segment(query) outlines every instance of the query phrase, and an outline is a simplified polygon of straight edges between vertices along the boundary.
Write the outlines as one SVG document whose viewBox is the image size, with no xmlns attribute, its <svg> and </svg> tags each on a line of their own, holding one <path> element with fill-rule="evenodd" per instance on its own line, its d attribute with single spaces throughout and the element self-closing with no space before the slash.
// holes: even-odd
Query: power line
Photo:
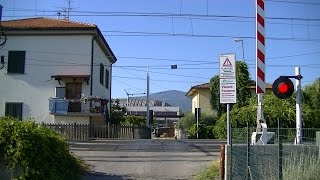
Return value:
<svg viewBox="0 0 320 180">
<path fill-rule="evenodd" d="M 82 14 L 73 14 L 69 16 L 117 16 L 122 17 L 120 16 L 134 17 L 138 16 L 145 17 L 165 17 L 169 18 L 184 17 L 188 19 L 190 19 L 190 17 L 207 18 L 228 18 L 249 19 L 253 19 L 257 18 L 254 16 L 250 16 L 230 15 L 208 15 L 204 14 L 184 13 L 186 14 L 181 13 L 177 14 L 178 13 L 153 13 L 145 12 L 123 11 L 119 12 L 115 11 L 84 11 L 71 11 L 69 12 L 76 13 L 84 13 Z M 308 21 L 320 21 L 320 18 L 309 18 L 289 17 L 266 17 L 266 19 L 275 20 L 286 20 L 293 21 L 291 20 Z M 34 12 L 38 10 L 26 9 L 4 9 L 4 11 L 15 11 Z M 52 12 L 56 13 L 56 11 L 52 10 L 39 10 L 39 12 Z M 45 16 L 57 16 L 55 15 L 51 15 L 49 14 Z M 9 16 L 2 16 L 5 17 L 11 17 Z M 14 16 L 17 17 L 21 17 L 19 16 Z"/>
<path fill-rule="evenodd" d="M 291 1 L 279 0 L 267 0 L 265 1 L 280 3 L 296 4 L 309 5 L 320 5 L 320 3 L 308 2 L 295 1 Z"/>
<path fill-rule="evenodd" d="M 118 79 L 116 81 L 126 85 L 139 91 L 145 91 L 143 90 L 131 85 L 132 84 L 129 84 Z M 116 76 L 115 78 L 117 78 Z M 113 77 L 114 77 L 114 76 L 113 75 Z"/>
<path fill-rule="evenodd" d="M 180 33 L 176 33 L 156 32 L 147 32 L 139 31 L 141 32 L 135 31 L 104 31 L 102 32 L 120 33 L 118 34 L 102 34 L 105 36 L 123 36 L 127 37 L 131 36 L 138 37 L 164 37 L 173 37 L 177 36 L 184 37 L 206 38 L 231 38 L 236 39 L 234 38 L 247 39 L 256 39 L 256 37 L 254 36 L 245 36 L 225 35 L 219 35 L 199 34 L 189 34 L 185 33 L 185 34 Z M 289 41 L 306 42 L 320 42 L 320 39 L 313 39 L 307 38 L 309 39 L 303 38 L 281 37 L 266 37 L 266 39 L 271 40 Z"/>
<path fill-rule="evenodd" d="M 200 82 L 184 81 L 177 81 L 173 80 L 157 79 L 150 79 L 153 81 L 165 82 L 180 83 L 197 83 L 201 84 L 199 83 L 203 83 L 205 82 Z M 132 79 L 141 80 L 145 81 L 147 79 L 145 78 L 139 78 L 133 77 L 117 76 L 112 76 L 117 78 Z"/>
<path fill-rule="evenodd" d="M 176 64 L 179 65 L 198 65 L 199 63 L 208 64 L 215 64 L 219 63 L 218 60 L 214 61 L 212 60 L 214 59 L 204 59 L 197 61 L 199 60 L 187 59 L 166 58 L 147 57 L 137 56 L 115 56 L 119 59 L 135 59 L 146 60 L 167 61 L 171 61 L 176 62 L 174 61 L 181 62 L 195 62 L 195 64 L 190 63 L 188 64 Z M 64 62 L 53 60 L 47 59 L 27 58 L 27 60 L 43 62 L 51 62 L 60 63 L 59 66 L 66 64 L 70 65 L 91 66 L 90 64 L 81 64 L 78 62 L 68 62 L 64 61 Z M 28 53 L 39 53 L 52 54 L 67 55 L 82 56 L 86 56 L 91 57 L 91 55 L 85 54 L 74 53 L 64 52 L 41 51 L 28 51 Z M 287 58 L 312 55 L 319 54 L 320 54 L 320 52 L 309 52 L 311 53 L 291 54 L 293 55 L 278 56 L 266 58 L 266 60 L 280 59 Z M 113 67 L 138 67 L 145 68 L 148 66 L 143 66 L 125 65 L 123 66 L 113 65 Z M 255 59 L 249 59 L 245 61 L 255 61 Z M 159 65 L 162 66 L 169 66 L 172 64 L 167 64 L 169 65 Z M 5 51 L 9 51 L 9 49 L 2 49 Z M 101 65 L 99 64 L 94 64 L 94 66 Z M 112 56 L 108 56 L 106 57 L 110 57 Z"/>
<path fill-rule="evenodd" d="M 169 73 L 158 72 L 152 71 L 141 70 L 129 68 L 120 68 L 123 69 L 127 69 L 135 71 L 150 72 L 148 73 L 160 74 L 174 76 L 184 77 L 191 78 L 208 79 L 206 78 L 205 78 L 202 76 L 203 77 L 197 76 L 184 75 Z"/>
</svg>

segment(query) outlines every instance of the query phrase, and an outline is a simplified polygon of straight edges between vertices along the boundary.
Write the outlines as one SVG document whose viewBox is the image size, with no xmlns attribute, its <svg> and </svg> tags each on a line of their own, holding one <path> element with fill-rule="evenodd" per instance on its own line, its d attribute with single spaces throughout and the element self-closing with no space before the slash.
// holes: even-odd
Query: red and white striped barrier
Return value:
<svg viewBox="0 0 320 180">
<path fill-rule="evenodd" d="M 257 0 L 256 7 L 256 33 L 256 44 L 257 48 L 256 55 L 256 93 L 264 93 L 265 91 L 265 17 L 264 0 Z"/>
</svg>

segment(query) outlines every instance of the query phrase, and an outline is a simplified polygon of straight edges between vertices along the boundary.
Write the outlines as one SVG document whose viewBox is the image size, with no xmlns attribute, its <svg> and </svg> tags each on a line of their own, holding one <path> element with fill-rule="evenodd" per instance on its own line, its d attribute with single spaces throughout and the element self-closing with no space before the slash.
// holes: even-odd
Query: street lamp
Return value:
<svg viewBox="0 0 320 180">
<path fill-rule="evenodd" d="M 235 42 L 241 42 L 242 49 L 242 53 L 243 61 L 245 62 L 244 54 L 244 50 L 243 41 L 242 39 L 235 39 Z"/>
</svg>

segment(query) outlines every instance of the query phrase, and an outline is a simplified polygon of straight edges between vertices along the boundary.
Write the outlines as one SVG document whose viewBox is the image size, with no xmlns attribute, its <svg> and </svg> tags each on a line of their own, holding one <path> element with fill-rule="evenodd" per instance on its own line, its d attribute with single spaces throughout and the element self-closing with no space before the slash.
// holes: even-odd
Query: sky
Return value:
<svg viewBox="0 0 320 180">
<path fill-rule="evenodd" d="M 69 20 L 94 24 L 98 26 L 118 60 L 113 66 L 112 79 L 112 98 L 127 98 L 126 91 L 133 96 L 140 96 L 146 92 L 147 85 L 146 78 L 149 70 L 150 84 L 150 93 L 154 93 L 169 90 L 177 90 L 187 92 L 192 86 L 209 82 L 213 76 L 219 74 L 219 54 L 236 53 L 236 60 L 243 61 L 242 46 L 241 42 L 235 42 L 236 37 L 243 40 L 244 60 L 248 65 L 251 79 L 256 79 L 256 49 L 255 0 L 121 0 L 70 0 Z M 294 66 L 301 66 L 302 85 L 306 85 L 311 83 L 320 76 L 320 0 L 266 0 L 265 4 L 266 28 L 266 82 L 271 83 L 281 75 L 294 75 Z M 0 0 L 3 7 L 2 20 L 26 18 L 38 16 L 56 18 L 60 11 L 63 18 L 66 14 L 63 10 L 68 8 L 69 0 Z M 171 65 L 177 65 L 177 69 L 171 69 Z"/>
</svg>

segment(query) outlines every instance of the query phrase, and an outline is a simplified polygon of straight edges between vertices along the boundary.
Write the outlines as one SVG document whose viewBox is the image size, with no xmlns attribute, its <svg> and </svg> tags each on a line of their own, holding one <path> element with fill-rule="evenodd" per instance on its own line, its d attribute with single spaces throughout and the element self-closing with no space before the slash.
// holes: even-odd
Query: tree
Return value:
<svg viewBox="0 0 320 180">
<path fill-rule="evenodd" d="M 199 121 L 199 138 L 203 139 L 207 139 L 210 138 L 210 139 L 214 138 L 214 134 L 213 131 L 215 122 L 216 124 L 216 119 L 214 116 L 205 114 L 206 113 L 201 113 L 201 115 Z M 195 115 L 190 112 L 189 112 L 185 114 L 185 116 L 180 119 L 177 125 L 177 128 L 180 129 L 185 130 L 188 132 L 189 136 L 189 138 L 196 138 L 197 131 L 196 120 Z"/>
<path fill-rule="evenodd" d="M 291 96 L 290 98 L 286 99 L 278 99 L 275 95 L 271 94 L 265 94 L 264 97 L 264 116 L 268 126 L 268 128 L 276 128 L 278 125 L 278 119 L 282 122 L 282 127 L 287 128 L 296 128 L 295 111 L 295 96 Z M 242 107 L 238 106 L 238 107 L 234 106 L 230 113 L 230 121 L 232 128 L 241 128 L 246 127 L 247 121 L 249 124 L 249 126 L 254 127 L 256 126 L 257 96 L 253 96 L 247 101 L 248 105 Z M 320 127 L 320 119 L 319 114 L 316 109 L 311 109 L 307 104 L 303 104 L 302 110 L 303 118 L 303 127 L 311 128 Z M 214 128 L 215 136 L 219 138 L 226 138 L 226 113 L 223 113 L 219 119 Z"/>
<path fill-rule="evenodd" d="M 111 110 L 111 118 L 110 120 L 111 124 L 119 125 L 120 124 L 125 121 L 124 114 L 126 113 L 126 109 L 125 107 L 121 107 L 119 101 L 119 99 L 112 99 Z"/>
<path fill-rule="evenodd" d="M 303 103 L 309 106 L 310 108 L 315 109 L 320 109 L 320 78 L 318 78 L 310 85 L 306 86 L 303 90 Z"/>
<path fill-rule="evenodd" d="M 237 61 L 236 64 L 236 69 L 237 97 L 237 101 L 236 106 L 241 107 L 247 105 L 247 100 L 251 97 L 251 93 L 249 88 L 250 84 L 250 77 L 247 64 L 246 63 L 241 61 Z M 210 90 L 211 94 L 210 103 L 212 108 L 217 114 L 217 116 L 219 116 L 225 112 L 226 112 L 226 108 L 224 104 L 220 104 L 220 97 L 219 80 L 219 76 L 217 75 L 213 77 L 212 77 L 210 81 Z"/>
</svg>

